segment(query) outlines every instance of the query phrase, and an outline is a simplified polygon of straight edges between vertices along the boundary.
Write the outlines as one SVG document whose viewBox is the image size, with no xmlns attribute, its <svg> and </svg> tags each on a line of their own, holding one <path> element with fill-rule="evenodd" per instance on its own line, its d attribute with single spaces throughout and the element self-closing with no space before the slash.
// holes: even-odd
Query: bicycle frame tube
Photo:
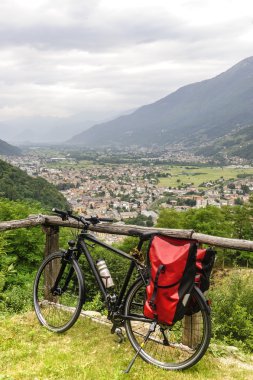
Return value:
<svg viewBox="0 0 253 380">
<path fill-rule="evenodd" d="M 137 260 L 133 257 L 125 252 L 111 246 L 99 240 L 94 236 L 87 233 L 83 236 L 84 240 L 88 240 L 105 248 L 121 256 L 125 257 L 125 258 L 134 262 L 137 262 Z"/>
<path fill-rule="evenodd" d="M 66 257 L 61 263 L 61 267 L 57 277 L 55 281 L 54 285 L 51 290 L 52 292 L 56 291 L 63 274 L 66 268 L 68 260 Z M 65 281 L 65 283 L 63 287 L 62 288 L 62 292 L 65 292 L 68 286 L 74 272 L 74 270 L 72 266 L 69 270 L 69 272 Z M 77 261 L 79 257 L 81 253 L 80 252 L 77 256 Z"/>
<path fill-rule="evenodd" d="M 132 275 L 134 269 L 137 265 L 136 261 L 131 261 L 129 268 L 127 273 L 123 284 L 118 298 L 117 304 L 119 307 L 121 303 L 125 294 L 128 284 Z M 141 239 L 140 239 L 138 244 L 137 249 L 139 252 L 141 249 L 143 244 L 143 240 Z"/>
<path fill-rule="evenodd" d="M 128 284 L 134 269 L 138 264 L 137 260 L 135 258 L 128 254 L 101 241 L 96 238 L 96 237 L 85 232 L 81 234 L 78 243 L 85 256 L 94 275 L 100 290 L 103 295 L 105 301 L 108 302 L 108 294 L 106 290 L 105 286 L 99 274 L 98 270 L 96 266 L 86 245 L 85 240 L 87 240 L 100 246 L 125 258 L 131 261 L 128 272 L 126 276 L 117 301 L 117 306 L 119 306 L 123 298 Z"/>
<path fill-rule="evenodd" d="M 124 280 L 124 282 L 120 291 L 120 293 L 117 302 L 117 306 L 120 306 L 121 303 L 125 294 L 126 290 L 128 285 L 134 269 L 135 267 L 135 263 L 132 261 L 130 264 L 127 274 Z"/>
<path fill-rule="evenodd" d="M 51 290 L 53 294 L 54 291 L 55 292 L 58 286 L 63 274 L 67 264 L 66 260 L 65 262 L 62 263 L 60 270 L 53 286 Z M 68 278 L 72 278 L 71 277 L 73 273 L 70 269 L 71 273 L 71 274 L 68 275 Z M 66 288 L 69 282 L 69 280 L 67 284 L 65 283 L 64 289 L 65 288 Z"/>
<path fill-rule="evenodd" d="M 107 302 L 107 294 L 106 289 L 102 280 L 95 265 L 88 249 L 84 241 L 80 239 L 79 243 L 78 243 L 87 260 L 90 267 L 94 275 L 100 290 L 103 295 L 105 301 Z"/>
</svg>

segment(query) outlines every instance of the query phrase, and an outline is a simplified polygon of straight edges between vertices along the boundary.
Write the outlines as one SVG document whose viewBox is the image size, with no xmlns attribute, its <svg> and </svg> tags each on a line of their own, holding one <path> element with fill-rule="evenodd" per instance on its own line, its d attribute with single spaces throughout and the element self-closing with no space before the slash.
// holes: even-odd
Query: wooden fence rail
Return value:
<svg viewBox="0 0 253 380">
<path fill-rule="evenodd" d="M 172 237 L 196 239 L 201 243 L 207 244 L 213 246 L 232 249 L 236 249 L 246 251 L 253 251 L 253 241 L 248 240 L 224 238 L 195 232 L 194 230 L 169 229 L 161 228 L 156 228 L 144 227 L 129 225 L 122 225 L 110 223 L 102 223 L 95 226 L 90 226 L 91 231 L 109 234 L 113 234 L 130 236 L 134 236 L 132 230 L 143 232 L 144 231 L 155 232 L 159 232 Z M 73 220 L 63 221 L 58 216 L 40 215 L 32 215 L 25 219 L 0 222 L 0 231 L 5 231 L 20 228 L 26 228 L 38 226 L 40 225 L 46 227 L 44 230 L 48 236 L 52 235 L 55 240 L 59 227 L 82 228 L 81 224 Z M 53 245 L 57 245 L 55 241 Z"/>
</svg>

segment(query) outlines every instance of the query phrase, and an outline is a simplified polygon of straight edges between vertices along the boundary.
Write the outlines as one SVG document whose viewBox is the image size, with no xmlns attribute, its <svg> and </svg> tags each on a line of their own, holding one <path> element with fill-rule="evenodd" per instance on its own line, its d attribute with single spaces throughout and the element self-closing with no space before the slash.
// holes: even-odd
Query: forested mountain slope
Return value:
<svg viewBox="0 0 253 380">
<path fill-rule="evenodd" d="M 41 203 L 43 207 L 50 209 L 53 207 L 65 208 L 69 205 L 64 197 L 52 184 L 48 183 L 45 179 L 41 178 L 33 178 L 28 175 L 23 171 L 18 168 L 11 165 L 1 160 L 0 161 L 0 197 L 7 198 L 11 200 L 28 200 L 37 201 Z"/>
<path fill-rule="evenodd" d="M 253 125 L 247 127 L 242 127 L 232 131 L 226 135 L 218 138 L 213 141 L 209 143 L 203 144 L 201 148 L 196 150 L 196 153 L 206 156 L 213 156 L 219 153 L 223 155 L 232 156 L 237 156 L 249 160 L 253 160 Z"/>
<path fill-rule="evenodd" d="M 9 144 L 6 142 L 2 140 L 0 140 L 0 155 L 19 155 L 21 154 L 21 150 L 19 148 Z"/>
</svg>

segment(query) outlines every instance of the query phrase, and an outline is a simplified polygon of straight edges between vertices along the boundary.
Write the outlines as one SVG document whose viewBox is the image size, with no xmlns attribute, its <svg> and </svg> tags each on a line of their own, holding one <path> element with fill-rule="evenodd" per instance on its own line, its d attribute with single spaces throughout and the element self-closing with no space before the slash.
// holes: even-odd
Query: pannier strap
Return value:
<svg viewBox="0 0 253 380">
<path fill-rule="evenodd" d="M 156 302 L 155 302 L 157 295 L 158 288 L 170 288 L 178 284 L 181 280 L 178 281 L 172 284 L 165 286 L 158 285 L 158 282 L 160 274 L 165 272 L 166 268 L 166 266 L 164 265 L 160 265 L 158 268 L 154 282 L 154 288 L 152 296 L 149 302 L 149 304 L 154 311 L 156 308 Z"/>
<path fill-rule="evenodd" d="M 166 267 L 164 266 L 166 265 L 160 265 L 158 268 L 155 278 L 154 283 L 154 290 L 151 298 L 149 302 L 149 306 L 150 305 L 152 309 L 156 309 L 156 305 L 155 302 L 157 294 L 158 288 L 158 280 L 161 273 L 162 272 L 164 272 Z"/>
<path fill-rule="evenodd" d="M 177 285 L 181 282 L 181 279 L 178 280 L 178 281 L 172 284 L 168 285 L 158 285 L 157 283 L 157 288 L 163 288 L 161 289 L 171 288 Z M 152 281 L 154 282 L 153 279 Z"/>
<path fill-rule="evenodd" d="M 165 272 L 166 268 L 166 266 L 164 265 L 160 265 L 158 268 L 155 278 L 154 282 L 152 278 L 152 280 L 154 284 L 154 288 L 151 299 L 150 298 L 149 304 L 151 307 L 151 308 L 155 310 L 156 308 L 156 302 L 155 302 L 157 295 L 158 288 L 169 288 L 173 287 L 177 285 L 181 282 L 181 279 L 174 283 L 169 285 L 163 285 L 165 286 L 159 285 L 158 286 L 158 282 L 160 274 Z"/>
</svg>

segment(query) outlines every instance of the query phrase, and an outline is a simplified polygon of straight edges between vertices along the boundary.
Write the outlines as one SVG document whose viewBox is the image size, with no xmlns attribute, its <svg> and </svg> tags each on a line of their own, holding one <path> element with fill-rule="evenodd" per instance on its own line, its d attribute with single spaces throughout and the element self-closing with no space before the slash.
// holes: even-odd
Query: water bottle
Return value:
<svg viewBox="0 0 253 380">
<path fill-rule="evenodd" d="M 114 286 L 114 283 L 110 274 L 109 269 L 108 269 L 104 259 L 100 259 L 96 261 L 96 263 L 100 276 L 101 277 L 104 284 L 106 288 L 110 288 L 110 287 Z"/>
</svg>

